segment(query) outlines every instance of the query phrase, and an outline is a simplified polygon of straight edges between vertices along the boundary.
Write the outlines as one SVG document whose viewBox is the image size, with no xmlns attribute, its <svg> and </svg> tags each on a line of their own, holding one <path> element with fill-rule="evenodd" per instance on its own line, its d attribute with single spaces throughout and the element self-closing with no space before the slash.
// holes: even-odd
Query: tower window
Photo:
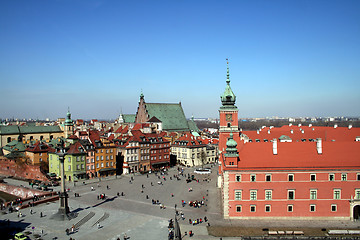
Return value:
<svg viewBox="0 0 360 240">
<path fill-rule="evenodd" d="M 231 127 L 231 123 L 229 121 L 227 124 L 227 127 Z"/>
</svg>

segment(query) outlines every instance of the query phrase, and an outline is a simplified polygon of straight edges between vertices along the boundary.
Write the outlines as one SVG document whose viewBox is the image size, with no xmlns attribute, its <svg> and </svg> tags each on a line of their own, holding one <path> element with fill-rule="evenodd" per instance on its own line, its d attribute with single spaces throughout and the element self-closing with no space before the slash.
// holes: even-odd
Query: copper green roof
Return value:
<svg viewBox="0 0 360 240">
<path fill-rule="evenodd" d="M 9 126 L 0 126 L 0 135 L 20 134 L 20 133 L 24 134 L 39 133 L 43 133 L 62 132 L 59 126 L 21 126 L 11 125 Z"/>
<path fill-rule="evenodd" d="M 230 86 L 229 72 L 228 61 L 227 63 L 227 78 L 226 82 L 228 84 L 226 85 L 224 93 L 220 96 L 222 104 L 221 110 L 222 109 L 237 109 L 237 107 L 235 105 L 236 97 L 232 90 Z"/>
<path fill-rule="evenodd" d="M 200 131 L 193 119 L 189 120 L 188 119 L 188 124 L 189 128 L 191 131 L 192 132 L 198 132 Z"/>
<path fill-rule="evenodd" d="M 20 142 L 16 140 L 14 140 L 12 141 L 3 147 L 3 149 L 8 151 L 11 152 L 24 152 L 26 148 L 27 148 L 23 142 Z"/>
<path fill-rule="evenodd" d="M 134 123 L 135 121 L 135 119 L 136 115 L 134 114 L 122 114 L 122 116 L 124 123 Z"/>
<path fill-rule="evenodd" d="M 237 148 L 237 143 L 233 138 L 233 133 L 231 132 L 229 137 L 226 143 L 226 147 L 227 145 L 225 156 L 230 156 L 228 157 L 234 156 L 238 157 L 238 152 L 236 146 Z"/>
<path fill-rule="evenodd" d="M 189 126 L 182 108 L 181 103 L 178 104 L 174 103 L 145 103 L 146 109 L 149 116 L 149 119 L 153 117 L 154 116 L 159 119 L 162 123 L 162 126 L 163 130 L 168 131 L 190 131 Z"/>
</svg>

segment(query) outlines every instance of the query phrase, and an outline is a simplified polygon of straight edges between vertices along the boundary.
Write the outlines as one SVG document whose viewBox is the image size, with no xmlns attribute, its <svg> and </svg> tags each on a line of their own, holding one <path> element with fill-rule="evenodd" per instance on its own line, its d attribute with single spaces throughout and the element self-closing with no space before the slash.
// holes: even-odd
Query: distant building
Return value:
<svg viewBox="0 0 360 240">
<path fill-rule="evenodd" d="M 196 124 L 192 122 L 190 127 L 185 115 L 181 103 L 146 103 L 143 95 L 141 92 L 140 100 L 135 119 L 135 123 L 148 123 L 152 119 L 151 121 L 154 121 L 153 117 L 156 117 L 157 122 L 161 122 L 162 131 L 181 132 L 188 132 L 192 130 L 195 131 L 195 127 L 192 125 Z"/>
<path fill-rule="evenodd" d="M 29 143 L 34 140 L 46 141 L 50 141 L 55 138 L 62 137 L 64 133 L 59 126 L 29 126 L 25 125 L 21 126 L 13 125 L 7 126 L 0 126 L 0 147 L 2 147 L 14 140 L 18 140 L 20 135 L 23 142 Z"/>
</svg>

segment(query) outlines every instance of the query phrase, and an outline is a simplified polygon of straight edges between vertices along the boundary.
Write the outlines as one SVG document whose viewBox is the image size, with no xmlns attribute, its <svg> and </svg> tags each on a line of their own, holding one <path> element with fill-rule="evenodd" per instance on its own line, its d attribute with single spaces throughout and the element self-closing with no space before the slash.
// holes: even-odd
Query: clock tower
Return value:
<svg viewBox="0 0 360 240">
<path fill-rule="evenodd" d="M 227 61 L 227 77 L 225 90 L 221 97 L 222 106 L 221 106 L 219 111 L 220 117 L 219 141 L 219 151 L 224 153 L 226 149 L 226 143 L 229 137 L 232 132 L 232 137 L 234 141 L 239 142 L 240 140 L 240 133 L 238 123 L 238 109 L 235 105 L 236 97 L 232 90 L 230 86 L 229 71 L 229 64 Z"/>
</svg>

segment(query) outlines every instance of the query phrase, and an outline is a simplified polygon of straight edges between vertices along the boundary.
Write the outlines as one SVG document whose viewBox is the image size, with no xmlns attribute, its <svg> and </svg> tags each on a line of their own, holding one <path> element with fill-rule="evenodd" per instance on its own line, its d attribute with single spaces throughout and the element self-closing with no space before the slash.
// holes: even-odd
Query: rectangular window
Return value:
<svg viewBox="0 0 360 240">
<path fill-rule="evenodd" d="M 360 181 L 360 173 L 357 173 L 357 181 Z"/>
<path fill-rule="evenodd" d="M 310 205 L 310 212 L 315 212 L 316 210 L 316 205 Z"/>
<path fill-rule="evenodd" d="M 288 205 L 287 208 L 288 213 L 289 212 L 293 212 L 293 205 Z"/>
<path fill-rule="evenodd" d="M 69 165 L 68 168 L 69 171 L 71 171 L 71 165 Z"/>
<path fill-rule="evenodd" d="M 257 190 L 250 190 L 250 200 L 257 200 Z"/>
<path fill-rule="evenodd" d="M 251 205 L 250 208 L 250 212 L 256 212 L 256 205 Z"/>
<path fill-rule="evenodd" d="M 250 179 L 251 182 L 255 182 L 256 180 L 256 175 L 255 174 L 251 174 Z"/>
<path fill-rule="evenodd" d="M 335 174 L 331 173 L 329 175 L 329 181 L 334 181 L 335 179 Z"/>
<path fill-rule="evenodd" d="M 104 159 L 102 155 L 100 159 L 103 160 Z"/>
<path fill-rule="evenodd" d="M 269 174 L 270 175 L 266 175 L 265 178 L 267 182 L 270 182 L 271 180 L 271 175 Z"/>
<path fill-rule="evenodd" d="M 341 197 L 341 190 L 339 189 L 334 189 L 333 192 L 333 199 L 340 199 Z"/>
<path fill-rule="evenodd" d="M 344 173 L 342 174 L 341 175 L 341 180 L 343 181 L 347 181 L 347 175 L 348 174 Z"/>
<path fill-rule="evenodd" d="M 271 205 L 265 205 L 265 212 L 271 212 Z"/>
<path fill-rule="evenodd" d="M 294 175 L 292 174 L 288 174 L 288 181 L 290 182 L 294 181 Z"/>
<path fill-rule="evenodd" d="M 70 164 L 71 161 L 71 157 L 68 157 L 68 161 Z"/>
<path fill-rule="evenodd" d="M 236 205 L 236 212 L 241 212 L 242 208 L 242 206 L 240 205 Z"/>
<path fill-rule="evenodd" d="M 242 200 L 242 190 L 235 190 L 235 200 Z"/>
<path fill-rule="evenodd" d="M 77 166 L 76 169 L 79 170 L 80 170 L 80 165 L 78 164 L 79 165 L 75 165 Z"/>
<path fill-rule="evenodd" d="M 103 162 L 102 164 L 101 162 L 101 168 L 105 167 L 104 166 Z"/>
<path fill-rule="evenodd" d="M 295 190 L 288 190 L 288 200 L 294 200 L 295 198 Z"/>
<path fill-rule="evenodd" d="M 99 168 L 99 163 L 97 163 L 97 168 Z"/>
<path fill-rule="evenodd" d="M 272 190 L 265 190 L 265 200 L 272 200 Z"/>
<path fill-rule="evenodd" d="M 312 200 L 316 200 L 317 198 L 317 190 L 310 190 L 310 199 Z"/>
<path fill-rule="evenodd" d="M 97 156 L 96 158 L 97 162 L 99 160 L 99 156 Z"/>
<path fill-rule="evenodd" d="M 109 167 L 109 163 L 107 161 L 106 163 L 106 167 Z"/>
<path fill-rule="evenodd" d="M 331 212 L 337 212 L 337 205 L 336 204 L 332 204 L 331 207 Z"/>
<path fill-rule="evenodd" d="M 316 174 L 310 174 L 310 180 L 312 181 L 316 181 Z"/>
<path fill-rule="evenodd" d="M 355 199 L 360 199 L 360 189 L 355 189 Z"/>
</svg>

